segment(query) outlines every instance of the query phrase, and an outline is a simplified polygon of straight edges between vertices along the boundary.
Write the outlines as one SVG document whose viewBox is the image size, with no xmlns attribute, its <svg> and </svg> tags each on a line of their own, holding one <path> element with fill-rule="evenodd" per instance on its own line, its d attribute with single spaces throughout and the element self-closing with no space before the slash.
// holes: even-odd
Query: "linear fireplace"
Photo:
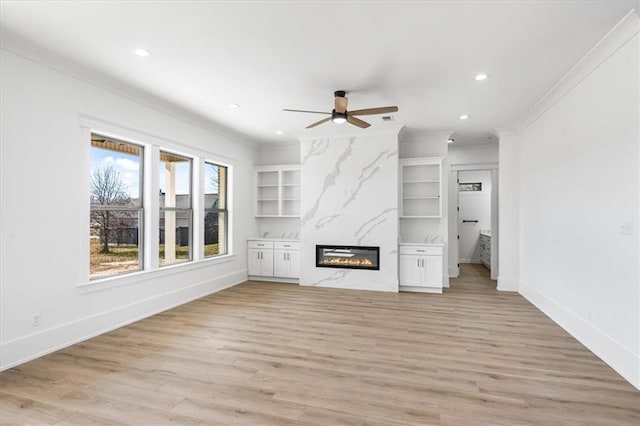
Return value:
<svg viewBox="0 0 640 426">
<path fill-rule="evenodd" d="M 379 259 L 379 247 L 365 246 L 360 246 L 316 245 L 316 267 L 324 267 L 353 269 L 380 270 Z"/>
</svg>

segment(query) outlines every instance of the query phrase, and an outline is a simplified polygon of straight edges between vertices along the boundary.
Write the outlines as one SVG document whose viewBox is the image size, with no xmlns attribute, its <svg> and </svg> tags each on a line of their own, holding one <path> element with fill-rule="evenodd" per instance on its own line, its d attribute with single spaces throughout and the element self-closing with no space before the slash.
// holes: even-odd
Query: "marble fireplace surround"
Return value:
<svg viewBox="0 0 640 426">
<path fill-rule="evenodd" d="M 301 187 L 302 191 L 300 232 L 301 256 L 300 285 L 398 292 L 398 262 L 397 255 L 398 233 L 398 128 L 377 133 L 364 132 L 357 135 L 346 136 L 301 138 Z M 373 246 L 380 247 L 380 270 L 369 270 L 315 267 L 316 245 Z"/>
</svg>

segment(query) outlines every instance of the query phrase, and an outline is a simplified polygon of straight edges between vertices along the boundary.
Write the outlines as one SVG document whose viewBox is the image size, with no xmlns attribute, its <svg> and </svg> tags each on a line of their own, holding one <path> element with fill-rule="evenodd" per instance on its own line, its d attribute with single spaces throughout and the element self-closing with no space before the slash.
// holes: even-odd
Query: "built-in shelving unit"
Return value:
<svg viewBox="0 0 640 426">
<path fill-rule="evenodd" d="M 400 219 L 421 218 L 441 218 L 442 214 L 442 203 L 441 199 L 442 185 L 442 159 L 438 158 L 412 158 L 412 159 L 400 159 Z"/>
<path fill-rule="evenodd" d="M 256 182 L 257 194 L 256 217 L 300 217 L 301 176 L 299 166 L 262 166 L 256 169 Z"/>
</svg>

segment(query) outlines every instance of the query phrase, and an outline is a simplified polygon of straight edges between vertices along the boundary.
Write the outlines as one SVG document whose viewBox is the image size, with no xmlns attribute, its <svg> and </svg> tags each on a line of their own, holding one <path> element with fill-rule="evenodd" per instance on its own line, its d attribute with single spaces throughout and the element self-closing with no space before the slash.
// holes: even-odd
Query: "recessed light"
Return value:
<svg viewBox="0 0 640 426">
<path fill-rule="evenodd" d="M 455 140 L 451 138 L 447 140 L 447 143 L 451 144 L 451 143 L 455 142 Z"/>
<path fill-rule="evenodd" d="M 232 109 L 236 109 L 240 107 L 240 105 L 236 103 L 231 103 L 227 106 Z"/>
<path fill-rule="evenodd" d="M 475 80 L 478 81 L 482 81 L 488 79 L 489 76 L 486 74 L 482 73 L 475 75 Z"/>
<path fill-rule="evenodd" d="M 143 48 L 138 48 L 134 50 L 134 52 L 135 54 L 141 57 L 146 57 L 150 55 L 150 52 L 147 50 Z"/>
<path fill-rule="evenodd" d="M 279 135 L 282 135 L 283 133 L 283 131 L 281 130 L 276 130 L 275 133 Z"/>
<path fill-rule="evenodd" d="M 470 117 L 469 116 L 465 114 L 463 115 L 462 115 L 459 117 L 461 121 L 462 120 L 466 120 Z"/>
</svg>

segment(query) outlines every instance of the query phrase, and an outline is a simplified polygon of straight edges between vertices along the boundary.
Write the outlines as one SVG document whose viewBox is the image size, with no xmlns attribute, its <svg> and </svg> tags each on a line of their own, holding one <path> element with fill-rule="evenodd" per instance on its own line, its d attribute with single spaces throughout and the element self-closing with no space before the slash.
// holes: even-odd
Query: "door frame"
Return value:
<svg viewBox="0 0 640 426">
<path fill-rule="evenodd" d="M 459 200 L 458 187 L 460 171 L 489 171 L 491 175 L 491 183 L 492 187 L 491 200 L 491 279 L 496 280 L 498 276 L 499 261 L 498 256 L 498 237 L 499 235 L 498 222 L 499 213 L 498 208 L 498 174 L 499 170 L 498 163 L 490 163 L 456 164 L 450 164 L 450 175 L 449 212 L 449 239 L 450 243 L 449 258 L 449 277 L 459 277 L 459 246 L 458 242 Z"/>
</svg>

